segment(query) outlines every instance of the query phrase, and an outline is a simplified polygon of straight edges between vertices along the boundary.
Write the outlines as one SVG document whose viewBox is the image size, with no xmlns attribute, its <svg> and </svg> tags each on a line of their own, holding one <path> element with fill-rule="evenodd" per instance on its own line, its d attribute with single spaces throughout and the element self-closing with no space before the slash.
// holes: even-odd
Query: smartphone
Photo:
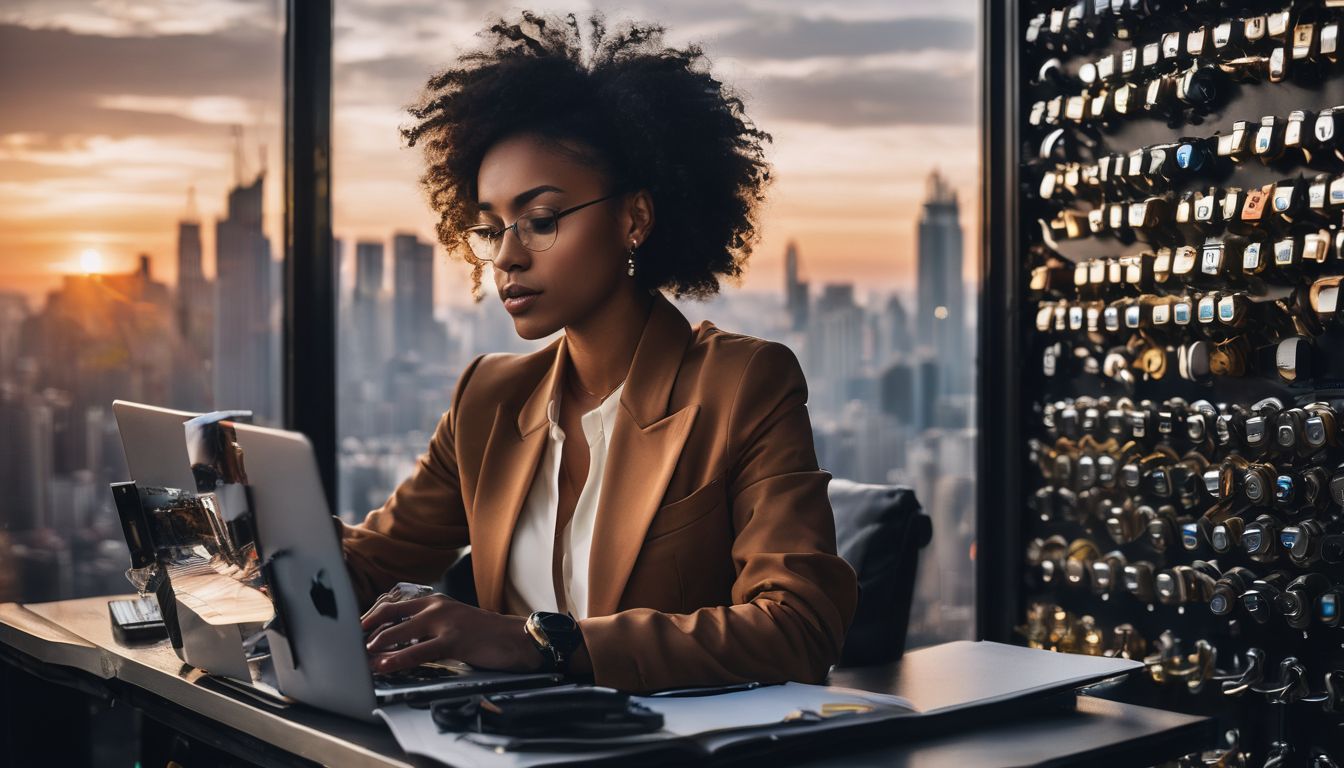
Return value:
<svg viewBox="0 0 1344 768">
<path fill-rule="evenodd" d="M 161 614 L 157 600 L 153 595 L 140 598 L 108 601 L 108 607 L 114 634 L 119 642 L 124 644 L 156 641 L 167 638 L 167 630 Z"/>
</svg>

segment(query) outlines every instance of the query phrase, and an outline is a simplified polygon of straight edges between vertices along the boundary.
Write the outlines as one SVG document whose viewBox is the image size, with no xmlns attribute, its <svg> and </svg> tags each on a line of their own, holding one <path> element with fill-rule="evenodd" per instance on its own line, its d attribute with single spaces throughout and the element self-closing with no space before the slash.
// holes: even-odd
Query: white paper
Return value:
<svg viewBox="0 0 1344 768">
<path fill-rule="evenodd" d="M 511 740 L 507 737 L 439 731 L 428 710 L 399 703 L 374 710 L 387 724 L 406 753 L 426 756 L 451 765 L 472 768 L 516 767 L 522 768 L 580 759 L 591 760 L 629 754 L 653 747 L 685 750 L 688 757 L 698 748 L 685 742 L 720 734 L 711 740 L 714 748 L 733 742 L 732 732 L 746 736 L 759 730 L 780 725 L 790 714 L 802 710 L 820 713 L 825 704 L 852 704 L 873 707 L 872 713 L 838 715 L 824 722 L 833 727 L 845 720 L 892 716 L 913 711 L 908 702 L 899 697 L 844 688 L 789 683 L 709 696 L 679 697 L 630 697 L 635 701 L 663 714 L 665 721 L 662 731 L 643 735 L 596 740 L 584 743 L 600 743 L 604 748 L 579 751 L 525 752 L 509 751 L 502 747 Z M 813 723 L 801 723 L 794 727 L 807 728 Z"/>
<path fill-rule="evenodd" d="M 909 702 L 899 697 L 845 688 L 790 683 L 766 686 L 750 690 L 707 696 L 683 697 L 631 697 L 636 701 L 665 716 L 664 731 L 683 736 L 696 736 L 722 731 L 779 724 L 797 710 L 821 713 L 825 704 L 851 704 L 873 706 L 874 712 L 893 714 L 892 710 L 915 711 Z"/>
</svg>

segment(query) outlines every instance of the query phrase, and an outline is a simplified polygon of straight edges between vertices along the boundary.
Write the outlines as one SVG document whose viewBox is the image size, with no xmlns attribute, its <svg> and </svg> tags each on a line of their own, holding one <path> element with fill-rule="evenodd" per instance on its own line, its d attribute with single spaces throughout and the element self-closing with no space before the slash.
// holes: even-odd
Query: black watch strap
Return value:
<svg viewBox="0 0 1344 768">
<path fill-rule="evenodd" d="M 525 621 L 525 631 L 536 646 L 542 658 L 544 671 L 555 671 L 566 673 L 573 655 L 582 643 L 582 636 L 577 622 L 571 615 L 548 612 L 535 612 Z"/>
</svg>

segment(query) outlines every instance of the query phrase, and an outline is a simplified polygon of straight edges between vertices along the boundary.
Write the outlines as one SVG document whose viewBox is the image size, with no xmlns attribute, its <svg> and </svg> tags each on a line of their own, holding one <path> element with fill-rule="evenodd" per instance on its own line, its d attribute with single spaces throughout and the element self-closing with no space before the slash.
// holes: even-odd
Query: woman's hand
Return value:
<svg viewBox="0 0 1344 768">
<path fill-rule="evenodd" d="M 493 613 L 456 601 L 442 593 L 402 601 L 377 604 L 362 618 L 362 628 L 366 634 L 370 668 L 374 673 L 383 674 L 411 668 L 427 662 L 450 658 L 481 668 L 508 671 L 534 671 L 541 668 L 541 655 L 524 631 L 524 618 Z"/>
</svg>

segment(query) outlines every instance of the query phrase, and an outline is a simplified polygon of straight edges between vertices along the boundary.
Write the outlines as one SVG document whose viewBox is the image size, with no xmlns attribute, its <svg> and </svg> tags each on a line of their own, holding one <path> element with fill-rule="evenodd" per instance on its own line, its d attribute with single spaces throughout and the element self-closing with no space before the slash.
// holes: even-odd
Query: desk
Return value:
<svg viewBox="0 0 1344 768">
<path fill-rule="evenodd" d="M 43 680 L 42 685 L 76 689 L 86 695 L 124 702 L 181 734 L 255 764 L 369 766 L 407 768 L 413 764 L 386 729 L 299 706 L 278 710 L 254 703 L 246 696 L 213 683 L 197 671 L 182 664 L 165 641 L 129 648 L 113 639 L 106 606 L 109 596 L 40 604 L 0 604 L 0 661 Z M 882 740 L 880 733 L 847 734 L 844 743 L 789 750 L 788 756 L 771 756 L 771 763 L 817 766 L 872 762 L 912 768 L 947 766 L 1085 765 L 1089 767 L 1150 764 L 1202 748 L 1213 741 L 1211 720 L 1081 696 L 1075 708 L 1039 712 L 1022 721 L 991 724 L 968 733 L 938 733 L 896 745 Z M 882 691 L 890 689 L 900 673 L 900 662 L 882 667 L 835 670 L 831 684 Z"/>
</svg>

